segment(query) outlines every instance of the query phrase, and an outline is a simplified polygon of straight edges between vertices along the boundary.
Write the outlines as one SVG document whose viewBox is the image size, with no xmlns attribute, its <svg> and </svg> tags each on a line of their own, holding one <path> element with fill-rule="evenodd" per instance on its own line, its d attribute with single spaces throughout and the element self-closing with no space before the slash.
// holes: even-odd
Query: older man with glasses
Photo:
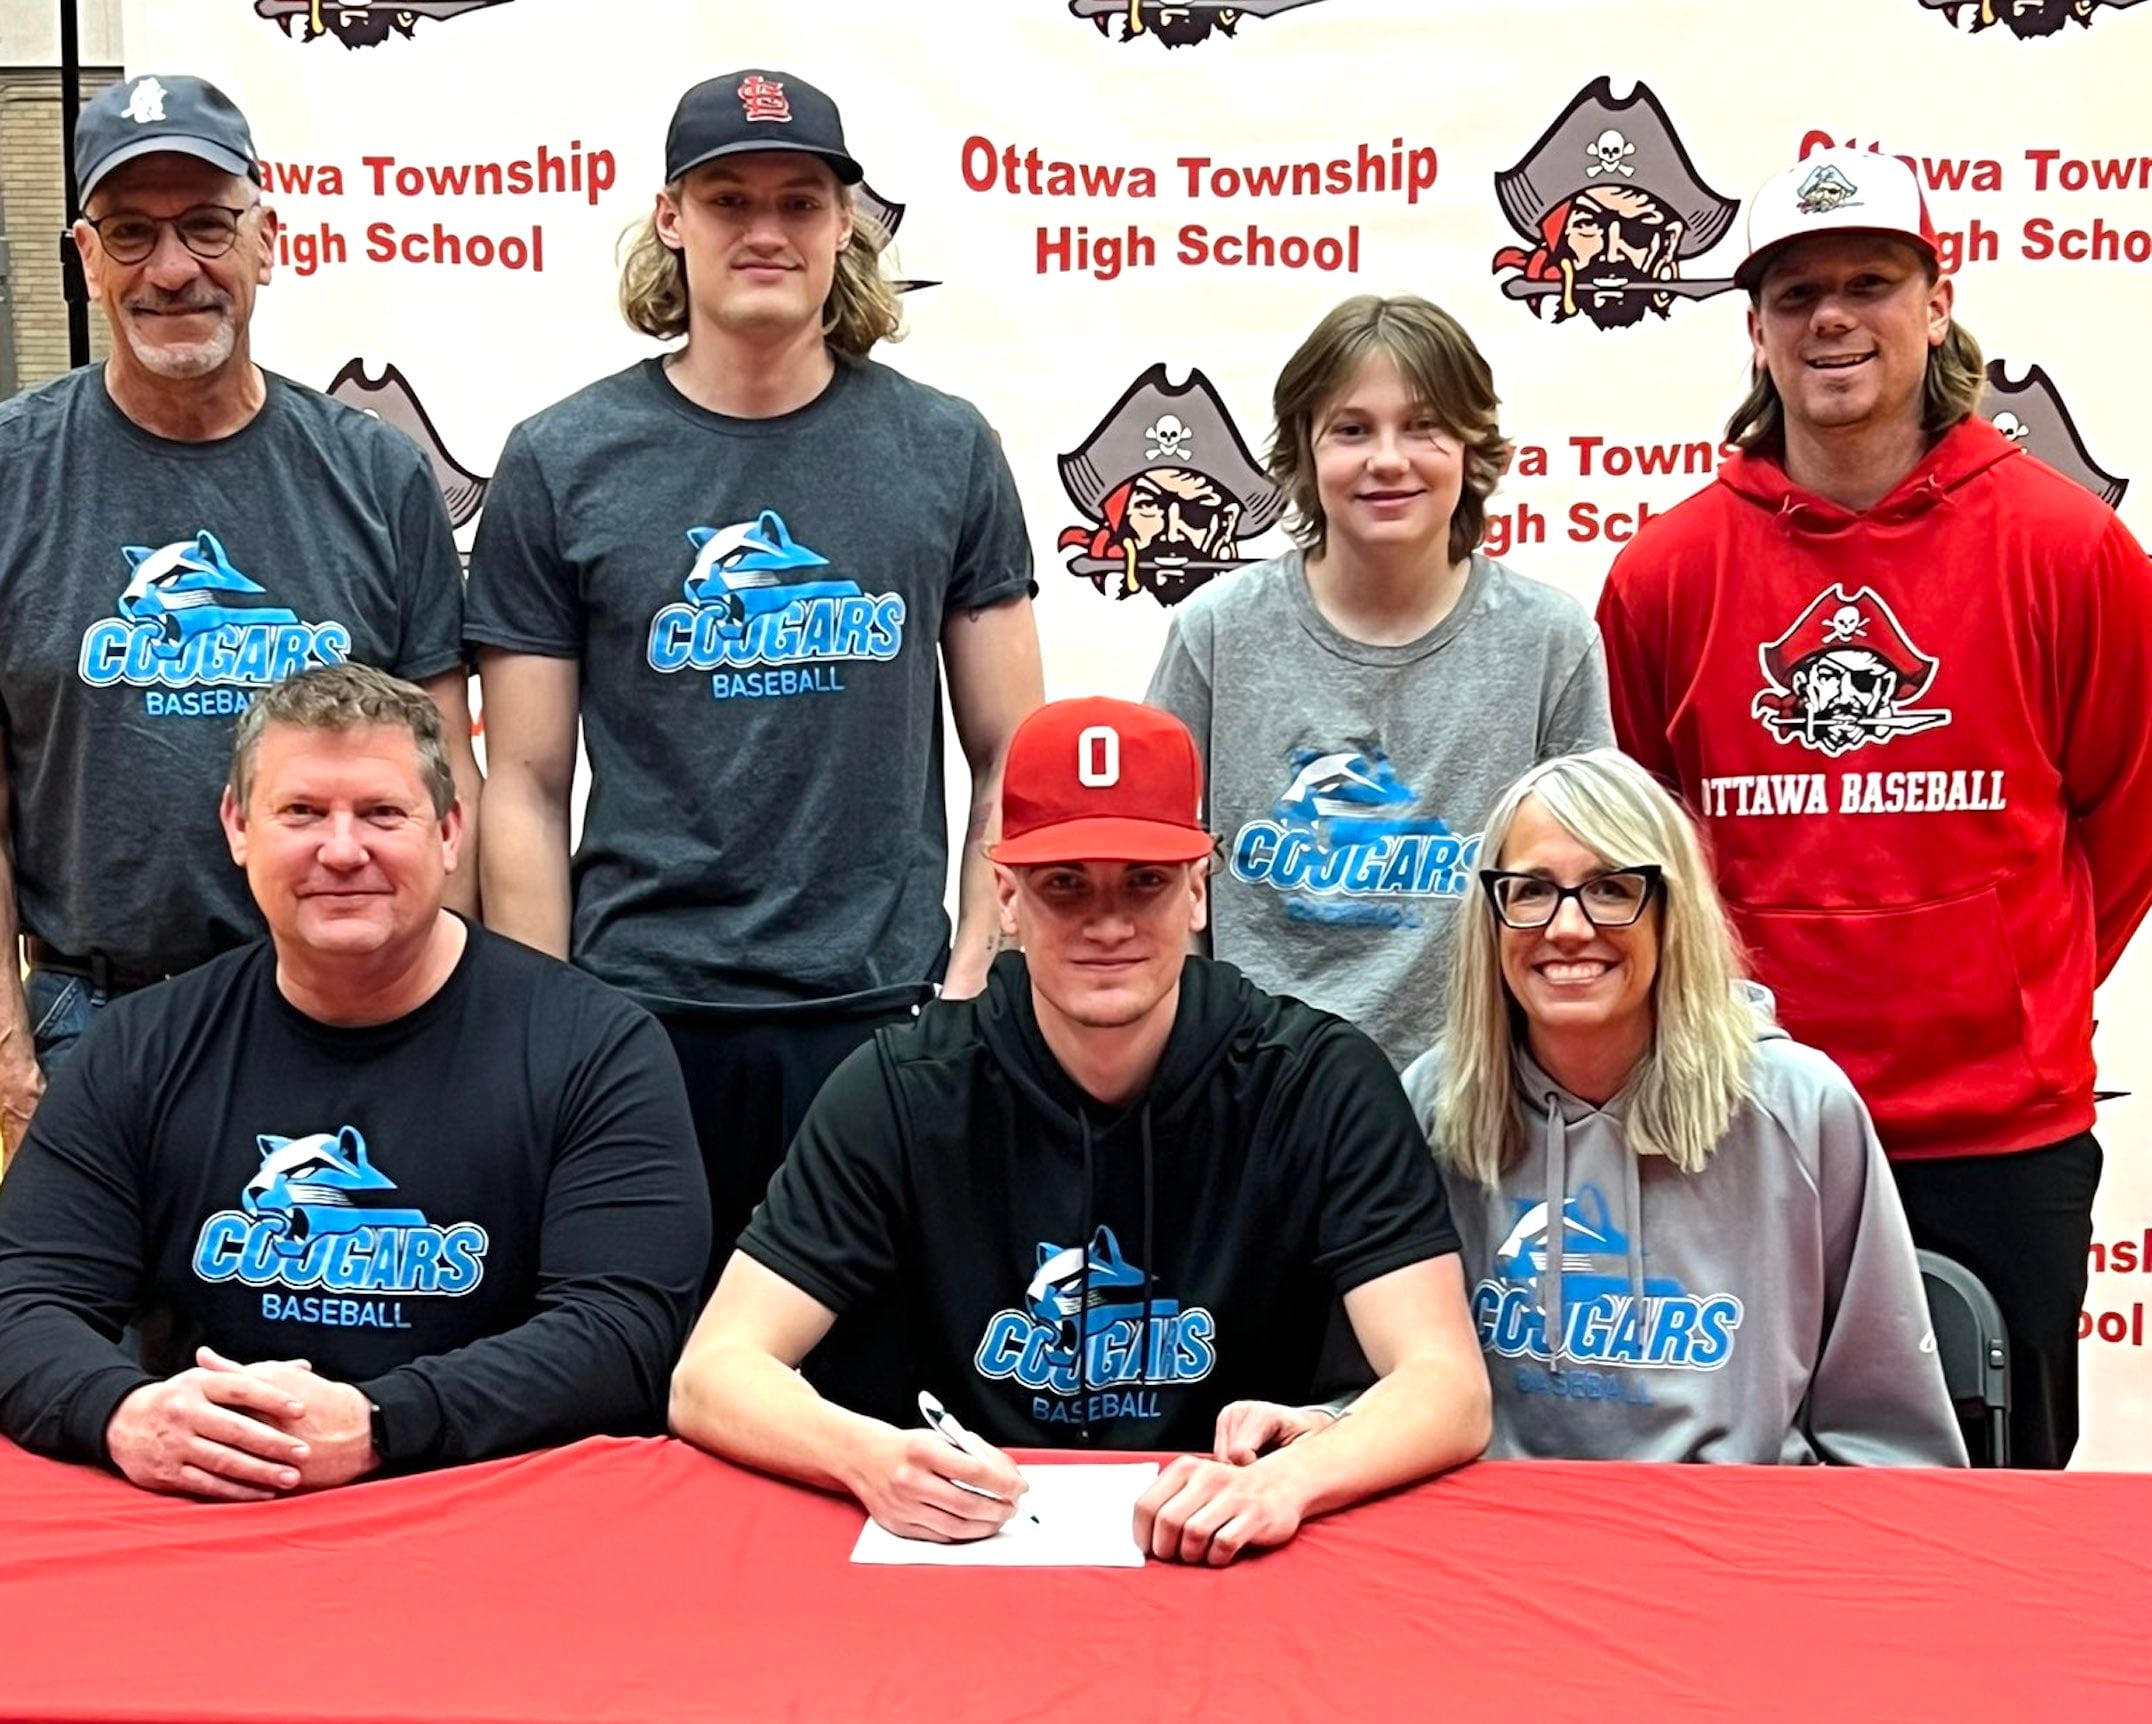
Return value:
<svg viewBox="0 0 2152 1724">
<path fill-rule="evenodd" d="M 197 77 L 144 75 L 102 92 L 81 114 L 74 153 L 86 213 L 72 234 L 112 335 L 110 358 L 0 405 L 0 946 L 25 937 L 29 977 L 0 961 L 0 1138 L 19 1143 L 51 1068 L 107 999 L 185 969 L 261 933 L 261 919 L 226 854 L 214 813 L 234 719 L 263 688 L 309 667 L 356 659 L 422 684 L 440 711 L 465 804 L 477 794 L 461 643 L 461 584 L 449 519 L 423 456 L 399 431 L 255 365 L 248 338 L 256 292 L 271 279 L 277 233 L 245 117 L 223 92 Z M 475 869 L 466 867 L 449 894 L 475 908 Z"/>
</svg>

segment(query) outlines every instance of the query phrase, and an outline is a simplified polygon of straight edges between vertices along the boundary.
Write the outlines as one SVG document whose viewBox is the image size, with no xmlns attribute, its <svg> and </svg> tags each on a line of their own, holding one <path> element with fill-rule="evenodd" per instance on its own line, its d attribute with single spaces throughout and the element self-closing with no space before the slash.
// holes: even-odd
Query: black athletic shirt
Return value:
<svg viewBox="0 0 2152 1724">
<path fill-rule="evenodd" d="M 838 1069 L 818 1098 L 739 1248 L 847 1320 L 874 1319 L 909 1381 L 842 1381 L 808 1368 L 832 1399 L 895 1418 L 905 1391 L 925 1387 L 988 1440 L 1007 1445 L 1207 1450 L 1219 1408 L 1234 1399 L 1307 1400 L 1338 1296 L 1385 1273 L 1458 1249 L 1427 1146 L 1386 1057 L 1343 1019 L 1259 991 L 1228 964 L 1188 958 L 1174 1027 L 1147 1097 L 1121 1111 L 1088 1099 L 1056 1064 L 1039 1033 L 1023 957 L 1006 954 L 977 1001 L 930 1003 L 915 1024 L 882 1030 Z"/>
<path fill-rule="evenodd" d="M 465 1461 L 611 1431 L 656 1430 L 709 1247 L 704 1179 L 677 1064 L 658 1024 L 607 986 L 526 948 L 475 928 L 449 981 L 416 1011 L 384 1025 L 334 1029 L 302 1014 L 276 988 L 274 949 L 259 942 L 110 1006 L 54 1080 L 0 1192 L 0 1430 L 25 1446 L 75 1459 L 105 1460 L 104 1427 L 127 1393 L 189 1364 L 200 1341 L 240 1360 L 306 1357 L 320 1374 L 356 1385 L 383 1408 L 389 1454 L 397 1465 Z M 138 1314 L 153 1342 L 139 1367 L 114 1343 Z"/>
</svg>

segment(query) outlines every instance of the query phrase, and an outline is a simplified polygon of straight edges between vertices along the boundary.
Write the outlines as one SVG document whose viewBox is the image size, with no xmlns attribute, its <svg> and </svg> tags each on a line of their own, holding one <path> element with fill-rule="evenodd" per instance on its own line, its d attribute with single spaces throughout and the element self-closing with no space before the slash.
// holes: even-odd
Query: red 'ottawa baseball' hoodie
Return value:
<svg viewBox="0 0 2152 1724">
<path fill-rule="evenodd" d="M 2092 1125 L 2092 996 L 2152 900 L 2152 563 L 2110 509 L 1977 418 L 1955 426 L 1888 497 L 1858 513 L 1796 488 L 1774 459 L 1731 457 L 1710 486 L 1650 525 L 1615 563 L 1600 603 L 1617 736 L 1627 752 L 1676 786 L 1708 829 L 1718 879 L 1754 964 L 1793 1036 L 1822 1048 L 1854 1078 L 1892 1156 L 1996 1153 L 2053 1143 Z"/>
</svg>

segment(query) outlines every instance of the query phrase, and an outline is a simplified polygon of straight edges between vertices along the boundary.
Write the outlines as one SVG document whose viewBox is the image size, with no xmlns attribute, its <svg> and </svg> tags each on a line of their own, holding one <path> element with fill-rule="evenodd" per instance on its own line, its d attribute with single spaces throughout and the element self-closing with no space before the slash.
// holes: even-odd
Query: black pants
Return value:
<svg viewBox="0 0 2152 1724">
<path fill-rule="evenodd" d="M 2060 1469 L 2071 1457 L 2078 1435 L 2078 1322 L 2087 1289 L 2092 1205 L 2104 1157 L 2089 1131 L 2044 1148 L 2006 1154 L 1894 1162 L 1893 1167 L 1915 1244 L 1955 1259 L 1979 1277 L 1997 1300 L 2010 1338 L 2012 1466 Z"/>
<path fill-rule="evenodd" d="M 761 1199 L 810 1103 L 834 1068 L 884 1024 L 910 1022 L 915 1008 L 909 1006 L 839 1016 L 800 1011 L 774 1014 L 684 1014 L 661 1018 L 682 1069 L 707 1179 L 712 1212 L 713 1256 L 703 1283 L 705 1297 L 732 1253 L 737 1237 Z"/>
</svg>

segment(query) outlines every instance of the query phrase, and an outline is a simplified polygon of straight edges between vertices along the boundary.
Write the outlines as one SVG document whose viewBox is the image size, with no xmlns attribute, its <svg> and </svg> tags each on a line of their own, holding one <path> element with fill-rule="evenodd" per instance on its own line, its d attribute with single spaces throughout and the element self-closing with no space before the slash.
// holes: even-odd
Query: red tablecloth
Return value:
<svg viewBox="0 0 2152 1724">
<path fill-rule="evenodd" d="M 1289 1548 L 1220 1572 L 1154 1564 L 1140 1571 L 876 1569 L 847 1563 L 862 1515 L 848 1503 L 740 1472 L 671 1442 L 593 1441 L 559 1452 L 259 1506 L 200 1505 L 148 1497 L 107 1476 L 0 1449 L 0 1716 L 10 1719 L 565 1721 L 804 1720 L 834 1724 L 1324 1719 L 1681 1720 L 2152 1719 L 2152 1478 L 1488 1464 L 1312 1525 Z"/>
</svg>

